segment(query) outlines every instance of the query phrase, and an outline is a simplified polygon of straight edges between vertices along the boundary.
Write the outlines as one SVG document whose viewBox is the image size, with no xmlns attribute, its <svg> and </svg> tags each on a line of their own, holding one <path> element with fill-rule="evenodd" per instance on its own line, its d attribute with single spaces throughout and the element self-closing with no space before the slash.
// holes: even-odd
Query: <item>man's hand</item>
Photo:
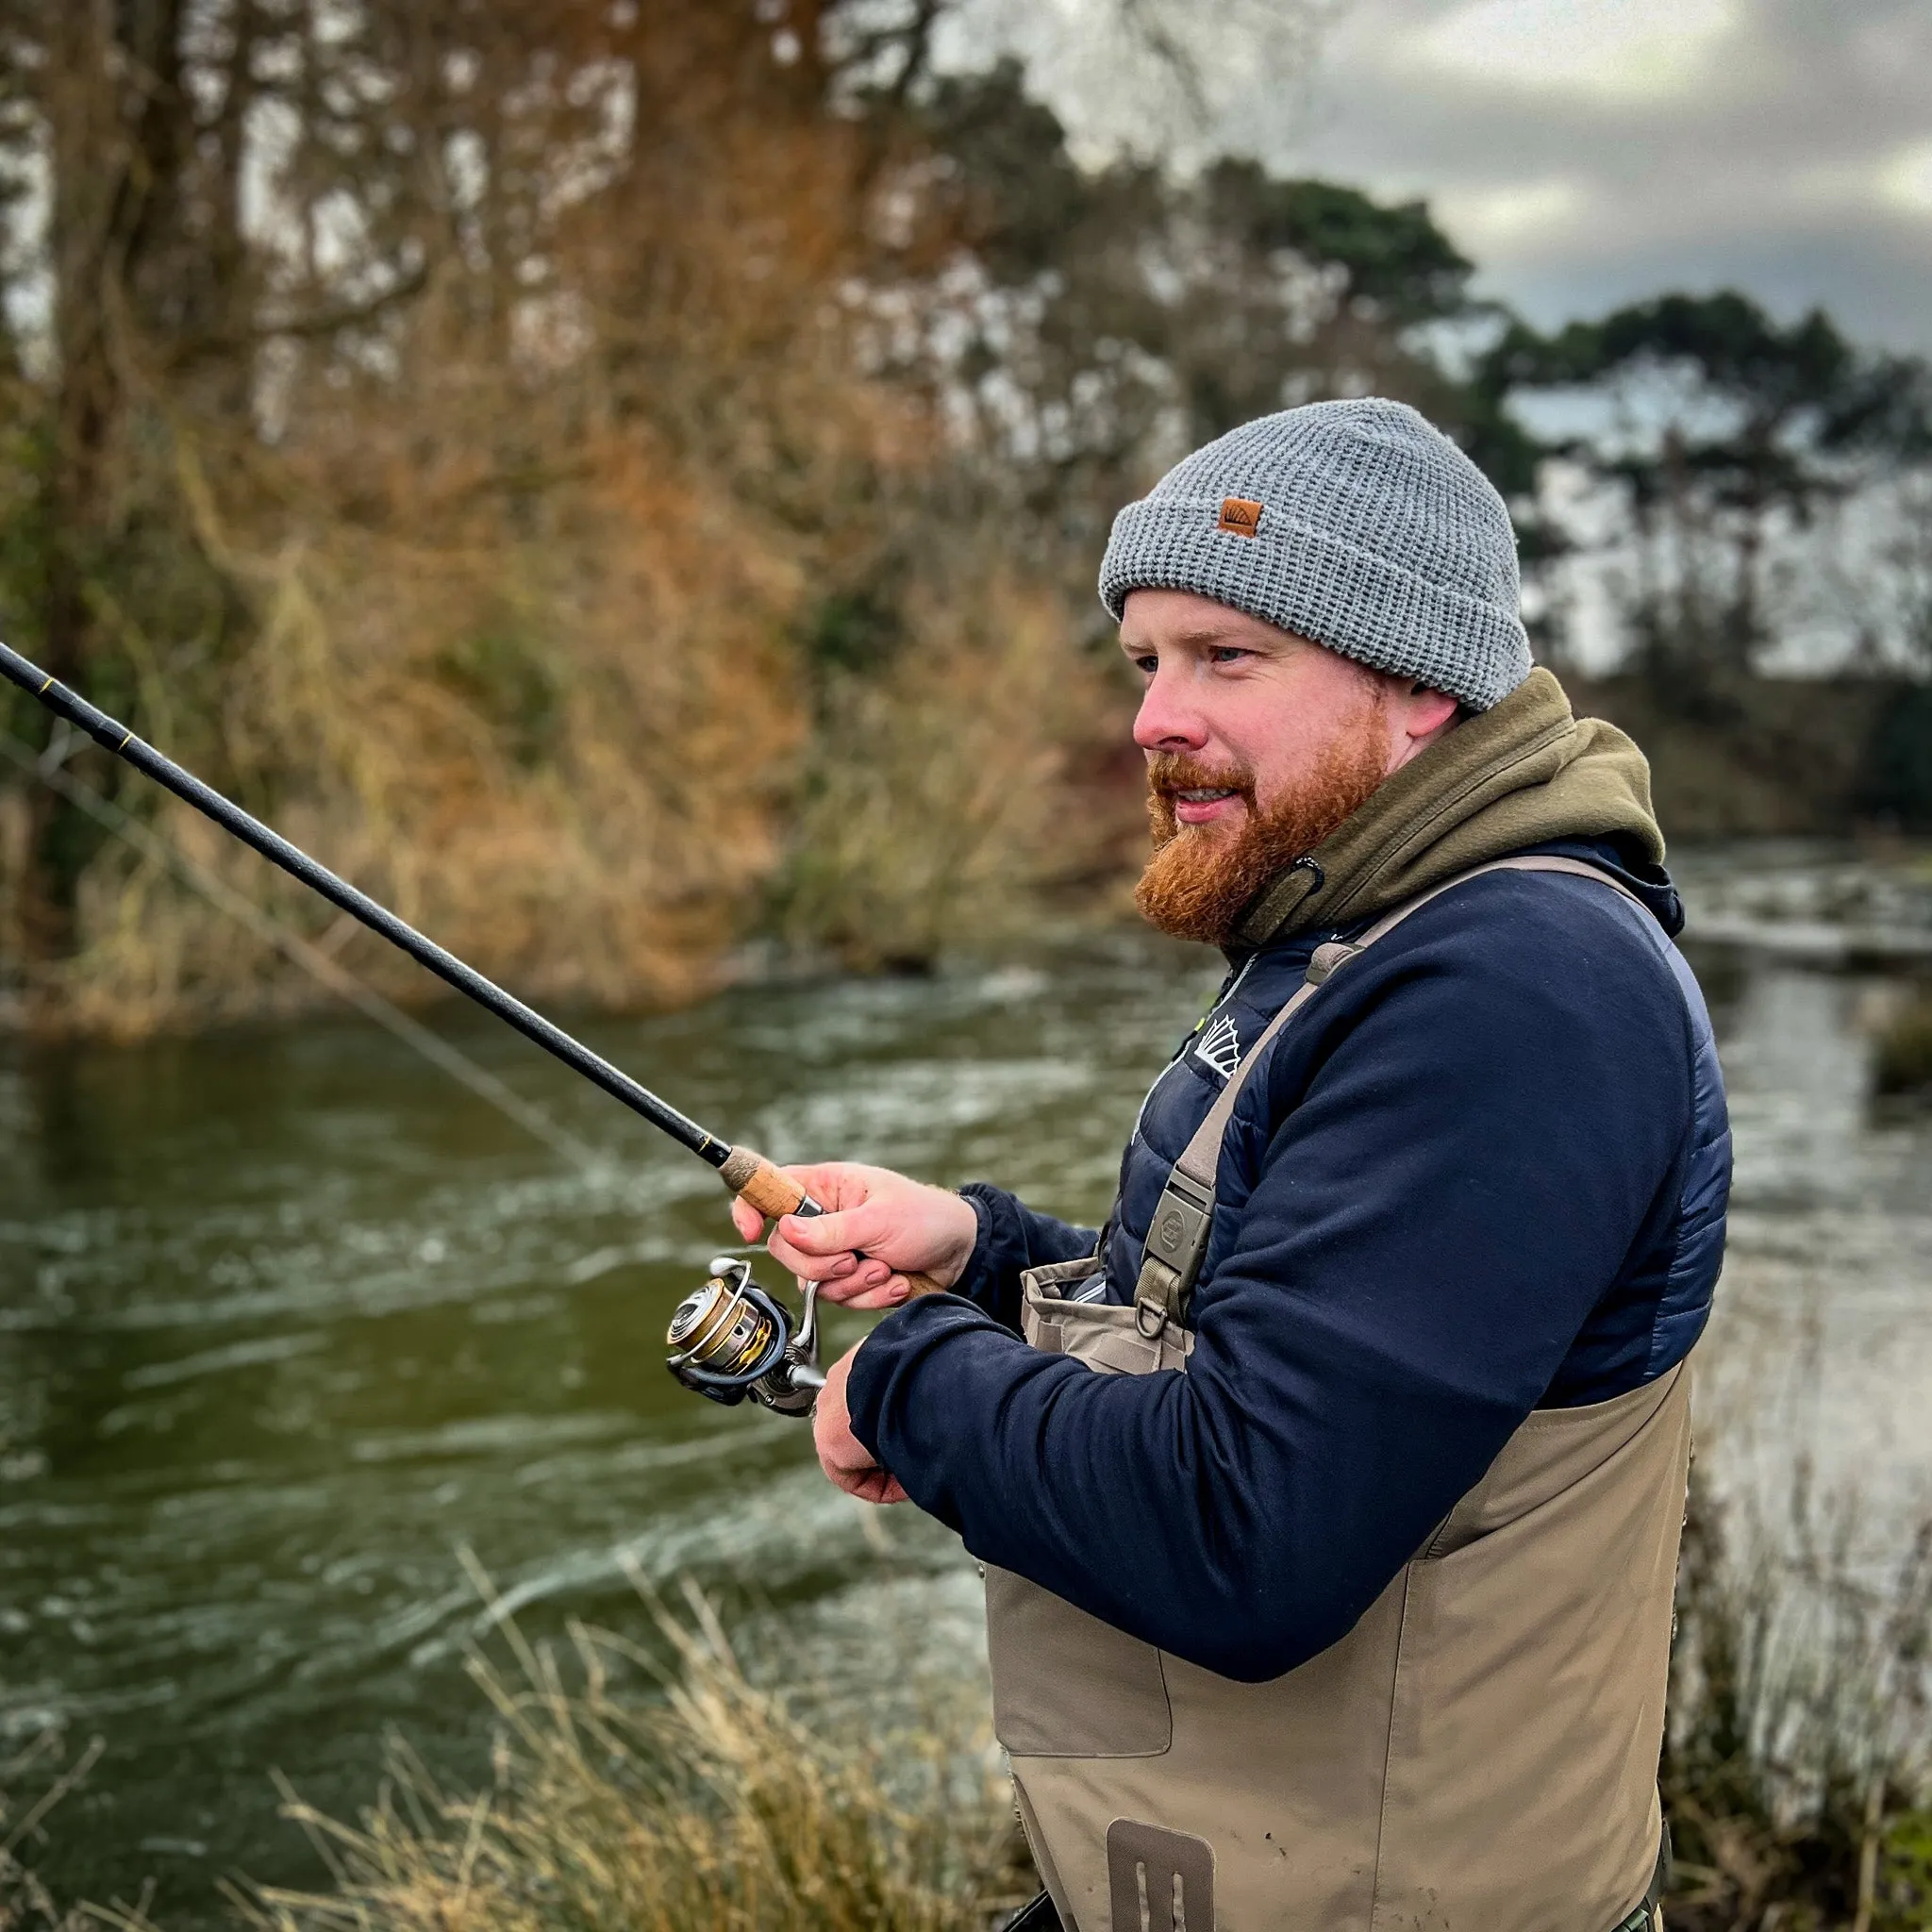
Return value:
<svg viewBox="0 0 1932 1932">
<path fill-rule="evenodd" d="M 852 1361 L 860 1342 L 832 1364 L 815 1407 L 813 1424 L 815 1447 L 825 1474 L 837 1488 L 866 1502 L 882 1505 L 906 1501 L 907 1493 L 895 1478 L 877 1465 L 852 1430 L 844 1393 Z"/>
<path fill-rule="evenodd" d="M 911 1290 L 902 1270 L 923 1271 L 948 1288 L 961 1276 L 976 1242 L 978 1221 L 973 1206 L 961 1196 L 877 1167 L 844 1161 L 786 1168 L 826 1211 L 818 1217 L 781 1216 L 767 1244 L 770 1254 L 801 1279 L 817 1280 L 827 1299 L 861 1308 L 888 1307 L 904 1301 Z M 741 1199 L 733 1202 L 733 1221 L 743 1239 L 758 1240 L 766 1225 L 758 1211 Z"/>
</svg>

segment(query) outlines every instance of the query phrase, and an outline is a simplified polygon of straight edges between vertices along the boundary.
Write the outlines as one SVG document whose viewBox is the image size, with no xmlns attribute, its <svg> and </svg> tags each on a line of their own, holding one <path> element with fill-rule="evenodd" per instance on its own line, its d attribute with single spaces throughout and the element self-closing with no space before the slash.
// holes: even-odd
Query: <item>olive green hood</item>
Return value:
<svg viewBox="0 0 1932 1932">
<path fill-rule="evenodd" d="M 1471 867 L 1521 850 L 1567 839 L 1623 834 L 1653 863 L 1661 859 L 1665 845 L 1653 813 L 1648 763 L 1632 739 L 1603 720 L 1575 718 L 1560 684 L 1547 669 L 1538 668 L 1502 702 L 1456 727 L 1396 773 L 1311 854 L 1265 888 L 1242 919 L 1236 938 L 1247 947 L 1307 929 L 1343 926 L 1366 919 Z"/>
</svg>

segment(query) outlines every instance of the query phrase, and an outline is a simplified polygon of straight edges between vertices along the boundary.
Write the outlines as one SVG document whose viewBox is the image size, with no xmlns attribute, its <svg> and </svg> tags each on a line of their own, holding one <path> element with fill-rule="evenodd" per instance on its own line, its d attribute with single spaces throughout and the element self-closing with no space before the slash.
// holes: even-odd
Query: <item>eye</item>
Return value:
<svg viewBox="0 0 1932 1932">
<path fill-rule="evenodd" d="M 1208 653 L 1210 662 L 1221 664 L 1233 663 L 1245 660 L 1255 655 L 1252 651 L 1241 647 L 1229 646 L 1212 646 Z"/>
<path fill-rule="evenodd" d="M 1154 675 L 1158 666 L 1158 655 L 1150 654 L 1135 656 L 1130 660 L 1135 668 L 1144 675 L 1150 677 Z"/>
</svg>

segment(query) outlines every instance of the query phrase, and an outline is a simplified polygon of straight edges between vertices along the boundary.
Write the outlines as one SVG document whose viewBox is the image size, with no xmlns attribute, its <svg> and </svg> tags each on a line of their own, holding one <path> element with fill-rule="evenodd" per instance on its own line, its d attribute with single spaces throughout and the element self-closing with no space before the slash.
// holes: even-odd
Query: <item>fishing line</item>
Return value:
<svg viewBox="0 0 1932 1932">
<path fill-rule="evenodd" d="M 64 769 L 53 755 L 66 752 L 59 741 L 42 756 L 9 733 L 0 732 L 0 752 L 146 858 L 165 868 L 198 895 L 357 1009 L 555 1152 L 588 1171 L 600 1165 L 594 1151 L 454 1045 L 422 1024 L 318 947 L 286 926 L 114 802 Z"/>
<path fill-rule="evenodd" d="M 208 817 L 284 871 L 386 939 L 450 985 L 486 1008 L 723 1173 L 736 1192 L 743 1190 L 728 1170 L 733 1148 L 345 880 L 18 653 L 0 642 L 0 673 L 58 717 Z"/>
</svg>

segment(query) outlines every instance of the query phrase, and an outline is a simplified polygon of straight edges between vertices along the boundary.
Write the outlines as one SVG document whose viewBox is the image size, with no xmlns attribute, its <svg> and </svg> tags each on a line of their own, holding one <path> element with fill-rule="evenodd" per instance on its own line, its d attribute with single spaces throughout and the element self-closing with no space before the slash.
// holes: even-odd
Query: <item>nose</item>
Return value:
<svg viewBox="0 0 1932 1932">
<path fill-rule="evenodd" d="M 1134 726 L 1134 741 L 1145 751 L 1178 751 L 1200 752 L 1208 742 L 1208 731 L 1197 707 L 1190 701 L 1186 674 L 1180 667 L 1162 661 L 1146 687 Z"/>
</svg>

